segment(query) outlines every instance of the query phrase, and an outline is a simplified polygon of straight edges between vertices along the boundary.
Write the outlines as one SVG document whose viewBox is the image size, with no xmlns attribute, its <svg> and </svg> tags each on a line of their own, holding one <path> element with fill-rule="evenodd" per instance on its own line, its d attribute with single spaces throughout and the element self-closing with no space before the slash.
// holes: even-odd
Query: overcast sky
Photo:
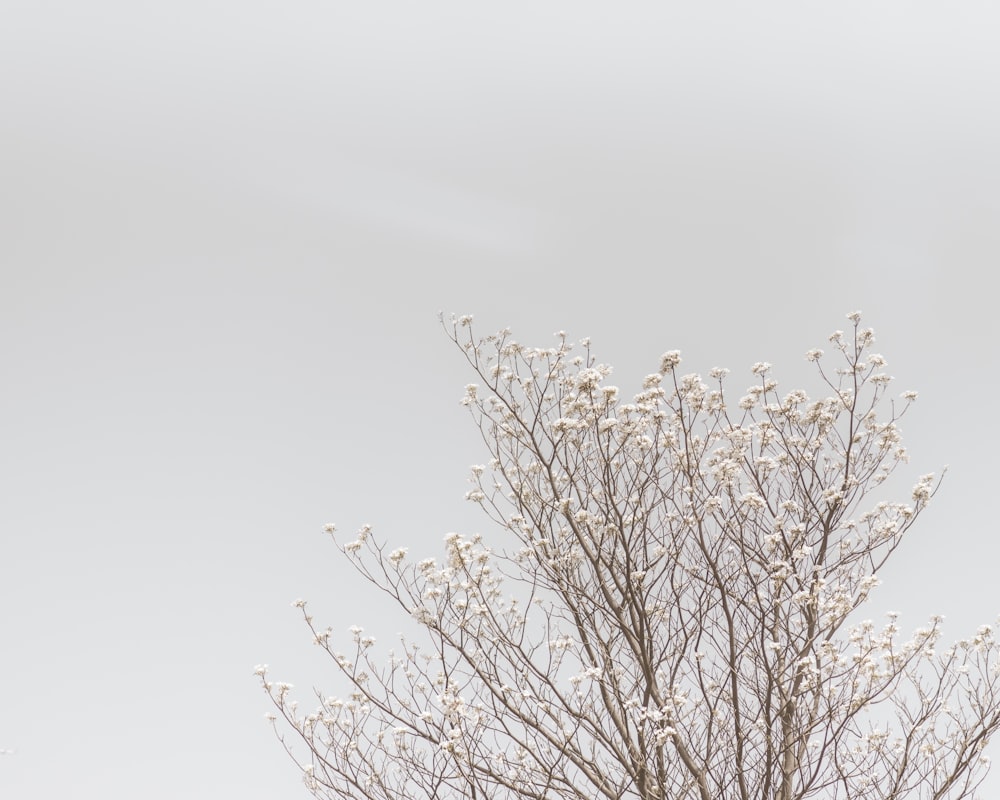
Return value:
<svg viewBox="0 0 1000 800">
<path fill-rule="evenodd" d="M 321 529 L 330 520 L 349 531 L 364 523 L 415 554 L 438 555 L 443 533 L 488 526 L 463 499 L 468 465 L 485 460 L 477 433 L 458 401 L 470 377 L 437 324 L 438 311 L 474 314 L 482 332 L 510 325 L 521 342 L 546 346 L 555 330 L 588 337 L 627 394 L 669 349 L 680 349 L 691 372 L 727 365 L 738 387 L 754 361 L 770 360 L 782 385 L 819 392 L 802 357 L 860 308 L 902 390 L 921 392 L 903 427 L 914 476 L 951 465 L 944 487 L 870 600 L 872 617 L 897 608 L 905 629 L 940 611 L 954 639 L 997 617 L 995 277 L 1000 249 L 1000 14 L 995 3 L 418 2 L 5 0 L 0 18 L 0 536 L 0 751 L 2 798 L 306 798 L 305 788 L 262 718 L 269 707 L 251 672 L 261 662 L 302 691 L 331 684 L 291 601 L 307 596 L 321 621 L 343 631 L 354 622 L 390 639 L 398 624 L 353 580 Z"/>
</svg>

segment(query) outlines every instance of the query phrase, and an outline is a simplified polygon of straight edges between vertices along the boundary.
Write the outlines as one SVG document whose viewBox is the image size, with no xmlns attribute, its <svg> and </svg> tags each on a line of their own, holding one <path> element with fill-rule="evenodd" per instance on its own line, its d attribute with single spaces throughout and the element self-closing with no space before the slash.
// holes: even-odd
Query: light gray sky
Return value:
<svg viewBox="0 0 1000 800">
<path fill-rule="evenodd" d="M 357 623 L 388 638 L 398 627 L 348 573 L 320 529 L 332 519 L 348 531 L 365 522 L 414 553 L 437 554 L 443 533 L 486 526 L 463 499 L 468 465 L 484 460 L 475 430 L 457 402 L 469 377 L 436 323 L 437 311 L 473 313 L 482 332 L 510 325 L 522 342 L 545 344 L 555 329 L 590 338 L 624 390 L 637 385 L 666 349 L 681 349 L 692 372 L 728 365 L 738 386 L 753 361 L 770 360 L 782 385 L 814 389 L 802 355 L 861 308 L 900 385 L 921 394 L 904 427 L 915 476 L 951 464 L 945 487 L 871 600 L 872 616 L 898 608 L 905 628 L 942 611 L 953 639 L 996 617 L 995 444 L 998 438 L 994 279 L 1000 248 L 1000 16 L 994 3 L 457 3 L 5 0 L 0 18 L 0 472 L 0 750 L 2 798 L 305 798 L 298 775 L 262 721 L 268 706 L 251 673 L 261 661 L 302 690 L 330 683 L 291 602 L 302 595 L 335 630 Z"/>
</svg>

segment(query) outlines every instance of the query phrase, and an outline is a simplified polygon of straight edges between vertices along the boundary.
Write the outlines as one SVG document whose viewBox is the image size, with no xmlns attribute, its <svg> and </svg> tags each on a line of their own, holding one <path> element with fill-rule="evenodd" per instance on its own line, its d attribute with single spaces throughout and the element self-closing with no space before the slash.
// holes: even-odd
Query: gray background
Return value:
<svg viewBox="0 0 1000 800">
<path fill-rule="evenodd" d="M 467 467 L 485 456 L 458 400 L 469 377 L 436 323 L 437 311 L 473 313 L 482 332 L 510 325 L 522 342 L 546 345 L 555 329 L 590 337 L 625 391 L 637 386 L 665 349 L 681 348 L 691 372 L 728 365 L 737 391 L 750 382 L 749 364 L 769 359 L 783 385 L 818 391 L 802 355 L 861 308 L 898 383 L 922 394 L 903 428 L 913 456 L 909 478 L 951 464 L 946 485 L 871 599 L 872 617 L 895 607 L 908 628 L 941 611 L 953 639 L 996 617 L 996 383 L 992 275 L 1000 248 L 999 16 L 991 3 L 454 3 L 4 0 L 0 22 L 0 486 L 0 750 L 2 798 L 304 798 L 305 790 L 262 718 L 269 707 L 251 672 L 262 661 L 307 699 L 310 684 L 336 689 L 290 602 L 308 596 L 318 618 L 340 631 L 356 621 L 386 641 L 399 624 L 350 574 L 320 529 L 333 519 L 348 533 L 364 522 L 415 555 L 438 554 L 443 533 L 487 526 L 465 501 Z"/>
</svg>

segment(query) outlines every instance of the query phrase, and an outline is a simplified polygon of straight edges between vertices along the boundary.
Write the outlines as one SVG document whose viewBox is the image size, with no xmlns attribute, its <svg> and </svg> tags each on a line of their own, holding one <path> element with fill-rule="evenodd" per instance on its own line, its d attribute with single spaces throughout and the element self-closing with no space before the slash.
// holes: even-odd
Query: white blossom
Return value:
<svg viewBox="0 0 1000 800">
<path fill-rule="evenodd" d="M 675 367 L 681 363 L 681 356 L 680 351 L 672 350 L 663 354 L 661 358 L 660 373 L 665 375 L 673 371 Z"/>
</svg>

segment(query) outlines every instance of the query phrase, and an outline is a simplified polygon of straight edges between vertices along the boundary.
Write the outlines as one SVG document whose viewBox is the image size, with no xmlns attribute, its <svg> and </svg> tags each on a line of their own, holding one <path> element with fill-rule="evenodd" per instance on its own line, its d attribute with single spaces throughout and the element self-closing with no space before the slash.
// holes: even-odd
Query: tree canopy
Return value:
<svg viewBox="0 0 1000 800">
<path fill-rule="evenodd" d="M 877 624 L 859 614 L 884 566 L 933 497 L 941 478 L 923 474 L 902 502 L 882 498 L 888 479 L 908 461 L 897 424 L 917 395 L 893 393 L 884 357 L 872 351 L 875 334 L 851 313 L 849 330 L 831 335 L 828 352 L 809 350 L 821 396 L 780 390 L 768 363 L 754 363 L 750 388 L 734 394 L 725 370 L 682 375 L 680 353 L 670 350 L 630 398 L 609 382 L 610 368 L 596 361 L 587 340 L 575 344 L 559 333 L 552 348 L 523 347 L 508 330 L 478 339 L 468 316 L 442 321 L 476 377 L 463 396 L 489 456 L 472 470 L 469 494 L 495 524 L 491 538 L 448 533 L 440 556 L 417 559 L 377 538 L 367 526 L 346 542 L 327 526 L 342 554 L 411 619 L 414 630 L 386 654 L 357 626 L 346 641 L 316 623 L 300 600 L 305 622 L 350 691 L 341 698 L 317 693 L 316 708 L 301 711 L 289 684 L 273 682 L 265 666 L 256 670 L 275 707 L 275 726 L 315 796 L 327 798 L 547 798 L 675 800 L 863 800 L 971 798 L 989 763 L 983 749 L 1000 724 L 1000 651 L 991 625 L 954 644 L 942 645 L 940 616 L 904 637 L 892 612 Z"/>
</svg>

